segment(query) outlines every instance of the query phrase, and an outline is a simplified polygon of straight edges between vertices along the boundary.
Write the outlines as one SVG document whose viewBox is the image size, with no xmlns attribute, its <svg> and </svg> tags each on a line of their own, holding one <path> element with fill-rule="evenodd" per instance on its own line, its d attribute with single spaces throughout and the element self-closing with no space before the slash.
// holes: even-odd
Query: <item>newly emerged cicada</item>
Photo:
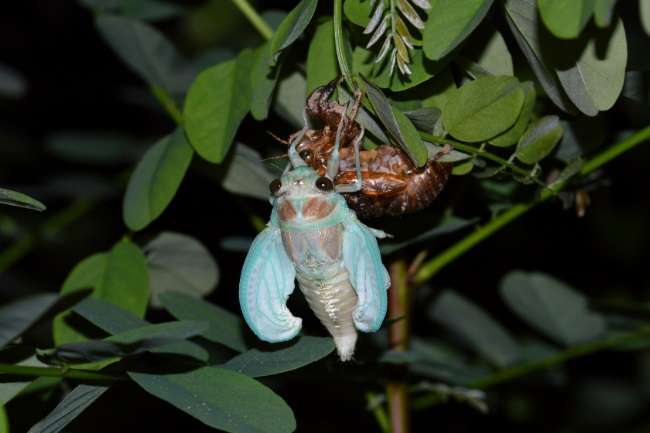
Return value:
<svg viewBox="0 0 650 433">
<path fill-rule="evenodd" d="M 355 120 L 362 95 L 358 89 L 355 93 L 355 102 L 349 115 L 345 113 L 347 107 L 329 99 L 339 78 L 325 86 L 319 87 L 312 93 L 307 102 L 307 112 L 313 117 L 322 121 L 325 125 L 319 130 L 308 130 L 297 145 L 296 150 L 308 165 L 320 173 L 324 173 L 334 150 L 338 125 L 342 124 L 340 139 L 340 162 L 339 173 L 334 179 L 336 185 L 354 184 L 358 181 L 356 166 L 361 168 L 362 187 L 359 191 L 343 193 L 349 206 L 362 219 L 386 216 L 397 216 L 418 211 L 430 205 L 443 189 L 451 173 L 451 164 L 439 163 L 436 158 L 430 159 L 424 167 L 417 167 L 405 152 L 395 146 L 381 145 L 372 150 L 361 150 L 359 156 L 359 166 L 355 164 L 357 156 L 350 145 L 362 134 L 362 128 Z"/>
<path fill-rule="evenodd" d="M 343 123 L 340 122 L 334 145 L 325 173 L 321 174 L 309 167 L 296 151 L 296 146 L 307 132 L 307 126 L 295 138 L 289 150 L 290 164 L 280 178 L 273 181 L 270 186 L 273 209 L 268 225 L 255 239 L 246 258 L 242 272 L 239 289 L 240 302 L 246 322 L 260 339 L 271 342 L 279 342 L 291 339 L 300 331 L 302 320 L 293 316 L 286 306 L 287 299 L 293 291 L 296 278 L 311 308 L 333 337 L 341 360 L 346 361 L 352 359 L 357 339 L 357 331 L 373 332 L 379 329 L 386 313 L 387 305 L 387 290 L 390 284 L 389 275 L 382 263 L 376 238 L 386 237 L 384 232 L 372 229 L 357 220 L 355 213 L 349 209 L 341 193 L 353 193 L 361 188 L 362 174 L 357 167 L 357 181 L 352 184 L 333 184 L 339 168 L 338 151 Z M 362 128 L 352 145 L 357 148 L 364 134 Z"/>
</svg>

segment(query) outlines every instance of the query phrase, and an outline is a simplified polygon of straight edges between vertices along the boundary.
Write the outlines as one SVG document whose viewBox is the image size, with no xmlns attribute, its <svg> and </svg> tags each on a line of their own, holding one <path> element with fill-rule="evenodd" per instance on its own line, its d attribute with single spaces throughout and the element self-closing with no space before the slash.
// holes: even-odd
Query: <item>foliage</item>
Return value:
<svg viewBox="0 0 650 433">
<path fill-rule="evenodd" d="M 0 432 L 123 431 L 181 428 L 190 431 L 269 432 L 344 430 L 407 432 L 438 423 L 439 431 L 467 431 L 490 427 L 531 431 L 643 431 L 650 423 L 642 409 L 648 402 L 648 341 L 647 276 L 642 272 L 649 234 L 643 184 L 630 178 L 644 169 L 643 157 L 621 157 L 626 150 L 643 156 L 641 143 L 650 138 L 647 44 L 650 33 L 649 2 L 521 0 L 351 0 L 250 3 L 246 0 L 82 0 L 64 6 L 71 41 L 89 44 L 87 54 L 102 62 L 87 87 L 77 83 L 66 91 L 76 96 L 35 99 L 60 103 L 47 117 L 33 119 L 20 110 L 42 91 L 63 88 L 49 78 L 48 67 L 22 76 L 29 63 L 15 53 L 0 65 L 0 109 L 9 113 L 1 122 L 0 183 L 0 225 Z M 394 236 L 380 243 L 392 279 L 387 320 L 380 333 L 362 336 L 354 363 L 341 363 L 333 353 L 334 345 L 297 294 L 290 307 L 305 323 L 303 335 L 284 344 L 261 343 L 243 323 L 235 292 L 246 250 L 269 216 L 267 184 L 285 168 L 286 138 L 302 127 L 306 96 L 341 73 L 336 97 L 345 104 L 358 86 L 364 93 L 357 121 L 366 128 L 365 149 L 386 143 L 402 148 L 417 167 L 434 157 L 455 167 L 447 189 L 433 205 L 419 214 L 368 222 Z M 92 62 L 76 52 L 65 66 L 89 71 Z M 43 78 L 47 85 L 27 90 L 29 83 Z M 603 167 L 623 186 L 610 186 Z M 36 43 L 45 57 L 48 41 Z M 606 359 L 613 367 L 594 366 Z"/>
</svg>

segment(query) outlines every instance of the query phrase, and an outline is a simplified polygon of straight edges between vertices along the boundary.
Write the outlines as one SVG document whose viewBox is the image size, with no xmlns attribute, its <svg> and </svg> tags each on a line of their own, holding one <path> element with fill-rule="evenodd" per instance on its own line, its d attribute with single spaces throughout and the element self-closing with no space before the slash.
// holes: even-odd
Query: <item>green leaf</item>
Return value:
<svg viewBox="0 0 650 433">
<path fill-rule="evenodd" d="M 365 78 L 362 79 L 366 87 L 368 96 L 379 118 L 393 139 L 409 156 L 419 167 L 423 166 L 427 161 L 428 154 L 427 150 L 415 128 L 405 115 L 392 107 L 381 91 Z"/>
<path fill-rule="evenodd" d="M 143 247 L 148 265 L 151 284 L 152 300 L 152 305 L 156 307 L 162 307 L 160 300 L 161 294 L 172 291 L 182 292 L 194 297 L 201 297 L 211 292 L 217 284 L 219 276 L 219 268 L 206 247 L 193 237 L 173 232 L 163 232 Z"/>
<path fill-rule="evenodd" d="M 517 43 L 528 61 L 545 92 L 555 105 L 570 114 L 577 114 L 577 109 L 564 92 L 554 69 L 547 61 L 542 54 L 542 46 L 539 33 L 541 25 L 535 0 L 505 0 L 504 4 L 508 24 Z"/>
<path fill-rule="evenodd" d="M 192 160 L 193 152 L 186 139 L 182 128 L 178 128 L 174 133 L 162 138 L 150 148 L 140 160 L 129 180 L 123 202 L 123 218 L 126 225 L 133 231 L 142 230 L 154 220 L 159 217 L 174 197 Z"/>
<path fill-rule="evenodd" d="M 250 107 L 251 114 L 254 119 L 260 121 L 267 118 L 272 96 L 280 74 L 281 65 L 277 65 L 273 67 L 269 65 L 269 56 L 268 52 L 270 44 L 270 40 L 256 51 L 256 56 L 251 75 L 251 85 L 253 90 L 251 98 Z"/>
<path fill-rule="evenodd" d="M 481 24 L 472 34 L 470 38 L 463 48 L 462 55 L 471 60 L 481 67 L 492 76 L 505 75 L 514 76 L 513 60 L 512 56 L 501 33 L 489 22 L 489 21 L 484 20 Z M 480 77 L 474 77 L 475 79 Z"/>
<path fill-rule="evenodd" d="M 205 331 L 208 326 L 206 322 L 188 320 L 150 325 L 128 330 L 101 340 L 95 340 L 62 344 L 50 351 L 40 353 L 43 360 L 54 360 L 71 364 L 76 364 L 92 362 L 135 355 L 179 341 L 199 334 Z"/>
<path fill-rule="evenodd" d="M 194 82 L 190 88 L 185 103 L 184 112 L 185 130 L 191 144 L 200 156 L 210 162 L 219 163 L 223 161 L 230 147 L 239 126 L 249 109 L 252 93 L 250 74 L 254 64 L 255 58 L 251 50 L 243 50 L 236 59 L 219 64 L 203 71 Z"/>
<path fill-rule="evenodd" d="M 123 17 L 108 15 L 99 15 L 95 23 L 98 31 L 105 41 L 129 67 L 145 81 L 149 84 L 160 87 L 171 94 L 181 95 L 185 93 L 194 79 L 196 74 L 192 67 L 184 60 L 171 43 L 160 33 L 148 25 L 138 21 Z"/>
<path fill-rule="evenodd" d="M 438 60 L 450 53 L 467 38 L 484 18 L 492 4 L 492 0 L 438 0 L 429 11 L 429 16 L 423 34 L 423 49 L 426 57 L 432 60 Z"/>
<path fill-rule="evenodd" d="M 281 53 L 299 37 L 305 30 L 315 12 L 318 0 L 302 0 L 287 16 L 273 35 L 270 46 L 270 66 L 275 65 Z"/>
<path fill-rule="evenodd" d="M 277 91 L 275 109 L 277 114 L 292 124 L 297 129 L 302 128 L 304 123 L 303 115 L 305 108 L 305 103 L 307 98 L 306 91 L 306 84 L 305 77 L 299 71 L 295 71 L 280 81 Z"/>
<path fill-rule="evenodd" d="M 188 372 L 163 374 L 129 372 L 129 376 L 146 391 L 159 398 L 166 401 L 209 426 L 229 432 L 240 433 L 278 433 L 291 432 L 296 429 L 296 422 L 290 407 L 275 393 L 255 380 L 239 373 L 214 367 L 203 367 Z"/>
<path fill-rule="evenodd" d="M 538 0 L 539 13 L 546 27 L 556 36 L 563 39 L 569 39 L 576 38 L 584 28 L 590 19 L 594 9 L 595 0 L 574 0 L 570 1 L 560 0 Z"/>
<path fill-rule="evenodd" d="M 73 311 L 96 326 L 110 334 L 116 334 L 150 325 L 150 323 L 110 303 L 96 299 L 88 298 L 73 307 Z M 150 350 L 151 352 L 161 354 L 187 358 L 192 358 L 207 363 L 210 354 L 202 347 L 191 341 L 182 340 L 170 343 L 158 348 Z"/>
<path fill-rule="evenodd" d="M 222 308 L 199 299 L 193 298 L 184 294 L 168 292 L 161 295 L 161 300 L 165 308 L 177 319 L 200 320 L 208 322 L 209 326 L 208 330 L 202 334 L 204 338 L 224 345 L 239 352 L 245 352 L 248 348 L 245 339 L 247 334 L 245 325 L 240 317 Z"/>
<path fill-rule="evenodd" d="M 258 348 L 251 349 L 231 359 L 218 367 L 239 372 L 251 377 L 259 377 L 272 375 L 294 370 L 319 360 L 332 352 L 336 348 L 333 339 L 329 337 L 322 337 L 303 336 L 293 341 L 284 343 L 266 344 Z"/>
<path fill-rule="evenodd" d="M 480 353 L 500 367 L 511 365 L 519 358 L 519 349 L 517 343 L 507 331 L 484 311 L 461 295 L 451 290 L 448 290 L 442 293 L 430 311 L 430 316 L 441 323 L 468 342 Z"/>
<path fill-rule="evenodd" d="M 460 88 L 452 95 L 443 109 L 442 118 L 445 129 L 452 135 L 458 139 L 470 142 L 478 142 L 485 141 L 503 132 L 513 125 L 521 113 L 524 99 L 524 93 L 518 80 L 514 77 L 502 76 L 484 78 L 473 81 Z"/>
<path fill-rule="evenodd" d="M 67 394 L 63 399 L 49 414 L 30 429 L 27 433 L 56 433 L 60 431 L 71 422 L 86 409 L 106 391 L 111 385 L 94 385 L 80 384 Z"/>
<path fill-rule="evenodd" d="M 268 202 L 269 196 L 269 184 L 278 176 L 272 174 L 267 170 L 260 154 L 255 150 L 241 143 L 236 143 L 234 154 L 227 167 L 221 182 L 222 187 L 229 192 L 249 197 L 256 198 Z"/>
<path fill-rule="evenodd" d="M 524 100 L 521 111 L 514 125 L 504 132 L 489 140 L 489 143 L 495 146 L 502 147 L 508 147 L 517 143 L 528 125 L 536 99 L 536 92 L 532 82 L 521 83 L 524 94 Z"/>
<path fill-rule="evenodd" d="M 558 343 L 568 346 L 576 346 L 590 342 L 603 337 L 606 330 L 604 317 L 589 311 L 587 298 L 561 281 L 547 274 L 535 272 L 512 271 L 505 276 L 500 285 L 500 291 L 502 296 L 507 303 L 520 318 L 537 330 Z"/>
<path fill-rule="evenodd" d="M 353 23 L 364 28 L 368 25 L 370 21 L 373 14 L 373 10 L 370 6 L 368 1 L 364 0 L 347 0 L 343 2 L 343 10 L 346 17 Z"/>
<path fill-rule="evenodd" d="M 650 35 L 650 0 L 639 0 L 639 10 L 640 20 L 642 25 L 643 31 L 644 29 L 646 35 Z"/>
<path fill-rule="evenodd" d="M 559 79 L 568 96 L 578 109 L 586 115 L 594 116 L 600 111 L 608 110 L 615 103 L 623 88 L 627 58 L 627 46 L 625 32 L 622 20 L 618 19 L 616 23 L 610 28 L 583 32 L 578 39 L 561 42 L 550 40 L 543 45 L 544 53 L 552 62 L 555 68 Z"/>
<path fill-rule="evenodd" d="M 518 159 L 527 164 L 533 164 L 541 160 L 549 154 L 562 137 L 563 130 L 558 117 L 554 116 L 545 116 L 532 123 L 520 139 L 515 153 Z"/>
<path fill-rule="evenodd" d="M 375 119 L 375 117 L 371 116 L 363 106 L 360 106 L 355 121 L 361 125 L 366 129 L 366 133 L 370 133 L 379 139 L 383 143 L 388 143 L 390 139 L 386 135 L 383 128 Z M 347 92 L 342 86 L 337 86 L 340 104 L 344 104 L 348 103 L 351 107 L 354 102 L 353 96 Z"/>
<path fill-rule="evenodd" d="M 306 77 L 307 77 L 306 89 L 310 94 L 314 89 L 331 81 L 339 74 L 339 70 L 336 56 L 334 40 L 334 28 L 332 20 L 325 20 L 317 27 L 316 31 L 312 37 L 307 55 Z"/>
<path fill-rule="evenodd" d="M 612 22 L 614 15 L 614 11 L 616 4 L 618 0 L 595 0 L 594 11 L 594 19 L 597 26 L 601 28 L 605 28 L 610 26 Z"/>
<path fill-rule="evenodd" d="M 56 304 L 58 297 L 54 294 L 41 294 L 22 298 L 0 307 L 0 348 L 5 346 L 20 336 L 33 325 L 49 310 Z"/>
<path fill-rule="evenodd" d="M 60 292 L 62 296 L 88 288 L 93 289 L 92 297 L 104 300 L 122 308 L 139 317 L 143 317 L 149 300 L 149 281 L 146 263 L 141 250 L 134 244 L 125 240 L 117 243 L 109 252 L 95 254 L 81 261 L 71 272 L 66 279 Z M 53 324 L 54 341 L 56 345 L 73 342 L 84 341 L 88 339 L 84 334 L 77 330 L 66 320 L 71 312 L 65 312 L 56 317 Z"/>
<path fill-rule="evenodd" d="M 40 202 L 24 194 L 18 192 L 0 188 L 0 204 L 2 204 L 25 208 L 38 211 L 42 211 L 46 209 L 46 206 Z"/>
</svg>

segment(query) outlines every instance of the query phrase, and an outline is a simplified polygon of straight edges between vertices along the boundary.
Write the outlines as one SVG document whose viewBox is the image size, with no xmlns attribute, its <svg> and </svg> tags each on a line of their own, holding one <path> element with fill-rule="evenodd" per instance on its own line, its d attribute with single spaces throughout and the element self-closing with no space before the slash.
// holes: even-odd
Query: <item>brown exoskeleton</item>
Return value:
<svg viewBox="0 0 650 433">
<path fill-rule="evenodd" d="M 362 190 L 343 194 L 350 208 L 355 211 L 360 218 L 365 219 L 384 216 L 395 216 L 418 211 L 430 205 L 442 190 L 451 172 L 451 164 L 438 163 L 437 158 L 430 159 L 424 167 L 417 167 L 405 152 L 393 145 L 380 145 L 376 149 L 360 151 L 359 159 L 362 175 Z M 308 165 L 320 173 L 324 173 L 333 150 L 338 126 L 342 122 L 340 141 L 340 169 L 335 181 L 336 185 L 347 184 L 354 184 L 357 180 L 354 149 L 350 145 L 362 132 L 362 128 L 355 120 L 362 94 L 358 89 L 355 93 L 355 102 L 350 113 L 346 114 L 347 107 L 329 99 L 339 79 L 337 78 L 328 84 L 316 89 L 308 99 L 306 110 L 312 117 L 321 120 L 324 124 L 323 128 L 318 130 L 308 130 L 295 148 Z"/>
</svg>

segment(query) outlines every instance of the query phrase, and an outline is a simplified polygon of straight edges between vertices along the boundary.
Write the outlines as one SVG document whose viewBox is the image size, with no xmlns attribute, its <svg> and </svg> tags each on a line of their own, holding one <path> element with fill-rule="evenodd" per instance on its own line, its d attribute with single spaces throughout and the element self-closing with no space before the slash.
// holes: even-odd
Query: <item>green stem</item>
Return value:
<svg viewBox="0 0 650 433">
<path fill-rule="evenodd" d="M 339 67 L 340 70 L 346 82 L 350 89 L 354 89 L 354 83 L 352 79 L 352 75 L 346 59 L 344 46 L 343 33 L 343 23 L 342 0 L 334 0 L 333 22 L 334 28 L 334 34 L 335 50 Z"/>
<path fill-rule="evenodd" d="M 108 374 L 90 370 L 83 370 L 55 367 L 33 367 L 8 364 L 0 364 L 0 373 L 22 376 L 33 376 L 40 377 L 44 376 L 91 380 L 104 380 L 108 381 L 125 380 L 126 378 L 124 375 Z"/>
<path fill-rule="evenodd" d="M 274 32 L 272 28 L 267 24 L 257 12 L 250 4 L 247 0 L 231 0 L 240 11 L 260 34 L 265 40 L 270 40 L 273 36 Z"/>
<path fill-rule="evenodd" d="M 469 384 L 469 388 L 486 388 L 508 380 L 523 376 L 535 371 L 544 370 L 555 365 L 563 363 L 575 358 L 585 356 L 596 352 L 613 348 L 627 344 L 639 339 L 650 336 L 650 327 L 644 327 L 632 332 L 622 335 L 618 337 L 569 348 L 563 351 L 542 359 L 530 361 L 516 366 L 499 371 L 494 374 L 479 379 Z"/>
<path fill-rule="evenodd" d="M 447 249 L 437 256 L 423 264 L 415 275 L 413 281 L 413 285 L 419 285 L 429 280 L 445 266 L 508 223 L 525 213 L 539 204 L 544 202 L 566 186 L 566 182 L 554 185 L 552 189 L 547 188 L 543 190 L 537 200 L 529 203 L 517 204 Z M 626 151 L 650 138 L 650 125 L 630 137 L 612 146 L 596 156 L 584 165 L 580 174 L 585 175 L 600 167 Z"/>
<path fill-rule="evenodd" d="M 542 359 L 534 360 L 501 370 L 493 374 L 486 376 L 468 384 L 467 387 L 473 389 L 483 389 L 530 374 L 536 371 L 541 371 L 576 358 L 592 354 L 596 352 L 611 349 L 643 339 L 647 338 L 650 334 L 650 327 L 645 327 L 635 331 L 613 338 L 607 340 L 595 342 L 567 349 Z M 413 406 L 416 411 L 444 402 L 439 396 L 434 394 L 431 394 L 417 398 L 413 402 Z"/>
<path fill-rule="evenodd" d="M 366 395 L 366 401 L 370 408 L 382 432 L 383 433 L 391 433 L 390 426 L 390 422 L 387 414 L 383 407 L 383 405 L 374 403 L 377 398 L 377 395 L 373 393 L 367 392 Z"/>
<path fill-rule="evenodd" d="M 441 140 L 433 135 L 418 131 L 421 138 L 429 142 L 442 145 L 446 143 L 450 144 L 457 150 L 491 160 L 502 166 L 507 168 L 525 178 L 529 178 L 533 182 L 543 188 L 547 188 L 546 184 L 537 178 L 531 177 L 529 171 L 521 168 L 512 162 L 484 150 L 483 147 L 479 148 L 447 138 Z"/>
<path fill-rule="evenodd" d="M 149 88 L 152 93 L 163 107 L 175 123 L 178 125 L 182 124 L 183 118 L 181 110 L 179 109 L 171 98 L 169 94 L 161 87 L 154 85 L 150 85 Z"/>
</svg>

